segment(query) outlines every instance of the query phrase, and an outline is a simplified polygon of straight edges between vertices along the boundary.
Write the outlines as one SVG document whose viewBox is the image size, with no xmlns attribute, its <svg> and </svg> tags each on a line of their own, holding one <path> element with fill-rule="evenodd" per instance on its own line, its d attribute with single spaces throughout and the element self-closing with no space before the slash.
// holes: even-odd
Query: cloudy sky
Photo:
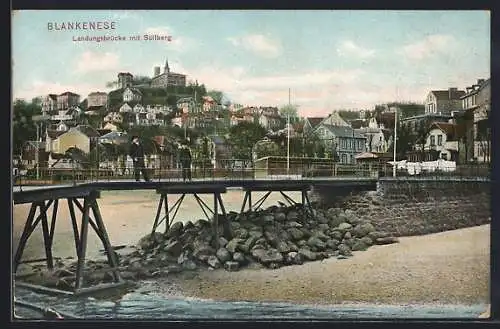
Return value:
<svg viewBox="0 0 500 329">
<path fill-rule="evenodd" d="M 14 13 L 12 21 L 13 63 L 13 97 L 26 99 L 50 93 L 59 93 L 69 90 L 84 96 L 93 91 L 109 91 L 105 86 L 106 82 L 115 80 L 118 72 L 127 70 L 135 75 L 152 75 L 154 66 L 163 66 L 167 57 L 172 71 L 187 74 L 188 78 L 205 84 L 208 88 L 224 91 L 232 101 L 245 105 L 268 105 L 279 106 L 288 103 L 288 88 L 291 88 L 291 101 L 299 106 L 301 115 L 321 115 L 340 108 L 371 108 L 378 103 L 394 100 L 422 102 L 429 89 L 463 88 L 474 83 L 477 78 L 487 78 L 490 74 L 490 16 L 488 11 L 284 11 L 19 11 Z M 47 24 L 76 21 L 116 21 L 116 29 L 111 31 L 48 31 Z M 172 41 L 142 41 L 74 42 L 73 37 L 110 35 L 126 37 L 145 34 L 172 35 Z"/>
</svg>

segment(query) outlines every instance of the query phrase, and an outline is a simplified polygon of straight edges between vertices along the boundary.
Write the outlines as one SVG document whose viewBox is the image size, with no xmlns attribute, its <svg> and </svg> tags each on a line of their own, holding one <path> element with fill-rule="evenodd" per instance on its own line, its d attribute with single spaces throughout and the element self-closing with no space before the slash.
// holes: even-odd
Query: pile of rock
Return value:
<svg viewBox="0 0 500 329">
<path fill-rule="evenodd" d="M 139 250 L 130 257 L 121 257 L 121 264 L 136 270 L 147 264 L 165 265 L 169 272 L 175 268 L 193 270 L 201 266 L 215 269 L 224 267 L 227 271 L 233 271 L 248 265 L 257 263 L 269 268 L 275 268 L 333 257 L 344 258 L 351 256 L 353 251 L 365 250 L 375 244 L 397 243 L 396 239 L 383 232 L 376 231 L 373 225 L 368 221 L 357 218 L 352 211 L 333 208 L 326 210 L 313 210 L 313 216 L 308 215 L 301 205 L 290 207 L 281 207 L 275 206 L 256 212 L 248 212 L 240 214 L 232 212 L 225 218 L 219 217 L 220 226 L 218 232 L 220 237 L 216 243 L 211 225 L 207 220 L 200 220 L 195 223 L 175 222 L 166 234 L 156 232 L 143 237 L 138 244 Z"/>
</svg>

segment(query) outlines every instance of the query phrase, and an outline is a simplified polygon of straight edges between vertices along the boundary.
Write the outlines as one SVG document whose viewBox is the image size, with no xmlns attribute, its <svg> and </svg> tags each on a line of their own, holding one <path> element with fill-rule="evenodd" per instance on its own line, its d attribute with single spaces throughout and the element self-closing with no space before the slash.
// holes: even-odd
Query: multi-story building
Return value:
<svg viewBox="0 0 500 329">
<path fill-rule="evenodd" d="M 57 97 L 59 97 L 55 94 L 49 94 L 42 98 L 42 114 L 46 115 L 57 110 Z"/>
<path fill-rule="evenodd" d="M 461 140 L 465 132 L 465 126 L 457 124 L 440 122 L 432 123 L 426 135 L 425 143 L 416 147 L 415 151 L 408 156 L 408 160 L 413 162 L 428 161 L 434 161 L 438 159 L 442 159 L 450 161 L 459 161 L 459 153 L 462 148 L 461 145 Z"/>
<path fill-rule="evenodd" d="M 80 95 L 67 91 L 57 96 L 57 110 L 65 110 L 72 107 L 76 107 L 79 105 L 80 101 Z"/>
<path fill-rule="evenodd" d="M 133 83 L 133 76 L 131 73 L 127 72 L 121 72 L 119 73 L 118 74 L 118 82 L 120 89 L 124 89 L 128 87 L 132 87 Z"/>
<path fill-rule="evenodd" d="M 155 66 L 154 71 L 154 75 L 151 81 L 150 86 L 154 88 L 165 88 L 168 86 L 186 86 L 186 75 L 178 73 L 172 72 L 171 73 L 170 69 L 167 58 L 164 68 L 163 73 L 160 74 L 160 68 Z"/>
<path fill-rule="evenodd" d="M 272 107 L 264 107 L 260 109 L 259 120 L 259 124 L 265 128 L 266 129 L 272 131 L 279 129 L 282 125 L 282 119 L 279 113 L 279 112 L 278 108 Z"/>
<path fill-rule="evenodd" d="M 142 93 L 139 89 L 131 87 L 126 87 L 122 95 L 123 102 L 137 102 L 141 101 L 142 97 Z"/>
<path fill-rule="evenodd" d="M 101 107 L 106 106 L 108 101 L 108 97 L 107 93 L 103 92 L 93 92 L 88 95 L 87 100 L 87 106 L 88 108 L 95 107 Z"/>
<path fill-rule="evenodd" d="M 349 126 L 343 126 L 320 123 L 314 131 L 314 132 L 321 141 L 327 150 L 327 152 L 333 156 L 338 157 L 338 161 L 343 164 L 354 164 L 356 160 L 355 156 L 366 151 L 366 138 Z"/>
<path fill-rule="evenodd" d="M 476 84 L 466 88 L 466 92 L 461 99 L 464 111 L 464 115 L 466 128 L 465 140 L 467 151 L 467 161 L 474 160 L 480 162 L 491 162 L 491 127 L 489 123 L 489 116 L 491 109 L 491 90 L 490 79 L 478 79 Z"/>
<path fill-rule="evenodd" d="M 465 93 L 465 92 L 456 88 L 450 88 L 447 90 L 434 90 L 429 92 L 426 98 L 425 105 L 425 114 L 432 114 L 451 115 L 453 111 L 458 111 L 462 109 L 462 103 L 461 98 Z"/>
<path fill-rule="evenodd" d="M 370 119 L 367 127 L 356 129 L 354 130 L 366 138 L 366 150 L 369 152 L 383 153 L 387 152 L 389 145 L 388 141 L 386 141 L 383 127 L 379 126 L 374 116 Z"/>
</svg>

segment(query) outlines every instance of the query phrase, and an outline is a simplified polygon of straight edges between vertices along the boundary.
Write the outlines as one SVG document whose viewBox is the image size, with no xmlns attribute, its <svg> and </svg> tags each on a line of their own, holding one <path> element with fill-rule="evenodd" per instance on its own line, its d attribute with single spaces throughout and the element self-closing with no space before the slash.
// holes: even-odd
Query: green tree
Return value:
<svg viewBox="0 0 500 329">
<path fill-rule="evenodd" d="M 32 119 L 34 115 L 41 114 L 41 107 L 40 103 L 36 102 L 27 102 L 18 98 L 14 103 L 13 110 L 13 116 L 12 120 L 13 128 L 13 154 L 20 154 L 24 143 L 27 141 L 36 139 L 36 126 Z"/>
<path fill-rule="evenodd" d="M 290 117 L 291 122 L 295 122 L 299 117 L 298 116 L 298 107 L 295 105 L 291 104 L 287 104 L 287 105 L 282 106 L 279 110 L 280 115 L 284 118 L 286 118 L 288 114 Z"/>
<path fill-rule="evenodd" d="M 252 149 L 256 142 L 262 139 L 266 134 L 265 128 L 260 125 L 255 123 L 246 122 L 242 122 L 237 125 L 230 128 L 229 131 L 229 142 L 232 148 L 233 159 L 246 160 L 252 160 Z"/>
<path fill-rule="evenodd" d="M 257 159 L 268 156 L 280 156 L 284 155 L 283 148 L 279 146 L 276 142 L 273 141 L 268 139 L 263 140 L 259 141 L 254 145 L 253 152 L 254 152 Z"/>
</svg>

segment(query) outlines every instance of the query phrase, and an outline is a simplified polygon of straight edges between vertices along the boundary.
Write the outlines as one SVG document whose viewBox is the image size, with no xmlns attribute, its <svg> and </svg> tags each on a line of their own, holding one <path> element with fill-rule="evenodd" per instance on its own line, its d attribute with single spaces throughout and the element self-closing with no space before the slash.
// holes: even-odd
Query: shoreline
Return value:
<svg viewBox="0 0 500 329">
<path fill-rule="evenodd" d="M 144 286 L 144 280 L 156 280 L 156 291 L 160 293 L 173 284 L 179 287 L 164 294 L 174 293 L 179 296 L 216 300 L 307 303 L 327 305 L 351 303 L 390 304 L 396 305 L 421 303 L 430 304 L 488 304 L 489 294 L 490 225 L 486 224 L 425 235 L 400 237 L 399 243 L 384 245 L 375 245 L 364 251 L 353 251 L 354 256 L 339 260 L 335 256 L 321 260 L 309 261 L 301 265 L 291 265 L 273 269 L 242 268 L 236 271 L 198 269 L 194 271 L 186 270 L 177 274 L 167 266 L 163 272 L 161 263 L 151 265 L 160 269 L 160 275 L 133 279 L 139 287 Z M 105 216 L 107 229 L 113 245 L 133 245 L 146 234 L 150 233 L 149 226 L 156 210 L 157 201 L 152 192 L 132 195 L 111 192 L 107 194 L 102 212 Z M 73 234 L 69 221 L 58 220 L 56 230 L 57 239 L 54 244 L 54 256 L 65 259 L 72 254 L 75 261 Z M 35 258 L 42 255 L 41 232 L 38 236 L 32 237 L 28 243 L 26 255 Z M 102 257 L 97 237 L 89 236 L 88 260 L 95 260 Z M 227 194 L 226 198 L 235 210 L 239 210 L 241 196 L 238 190 Z M 15 209 L 14 226 L 19 233 L 27 207 Z M 192 211 L 194 201 L 183 206 L 191 218 L 197 217 Z M 268 201 L 272 206 L 278 200 L 272 199 Z M 60 215 L 68 212 L 63 208 Z M 127 215 L 119 217 L 125 210 Z"/>
<path fill-rule="evenodd" d="M 222 270 L 204 271 L 194 274 L 177 276 L 167 279 L 180 287 L 182 294 L 188 297 L 224 301 L 276 302 L 325 305 L 352 304 L 364 303 L 390 305 L 414 304 L 437 305 L 489 305 L 489 238 L 489 224 L 476 227 L 414 237 L 403 237 L 398 245 L 375 246 L 366 251 L 358 252 L 351 258 L 343 260 L 332 259 L 285 267 L 276 270 L 264 269 L 243 269 L 237 272 L 226 272 Z M 457 244 L 456 237 L 470 236 L 474 237 L 472 245 L 476 241 L 481 244 L 480 250 L 473 251 L 468 254 L 464 251 L 472 243 Z M 456 246 L 434 259 L 429 251 L 439 245 L 445 247 Z M 426 246 L 412 249 L 413 253 L 408 254 L 408 247 L 420 244 L 424 241 L 428 242 Z M 389 266 L 388 258 L 399 259 L 390 269 L 384 270 L 380 267 Z M 297 284 L 301 278 L 310 280 L 309 284 Z M 340 274 L 349 274 L 353 269 L 357 269 L 359 274 L 352 274 L 346 277 Z M 381 263 L 377 264 L 369 258 L 378 258 Z M 397 273 L 396 268 L 405 269 L 404 273 Z M 369 277 L 369 272 L 376 272 Z M 366 277 L 362 282 L 359 277 Z"/>
</svg>

